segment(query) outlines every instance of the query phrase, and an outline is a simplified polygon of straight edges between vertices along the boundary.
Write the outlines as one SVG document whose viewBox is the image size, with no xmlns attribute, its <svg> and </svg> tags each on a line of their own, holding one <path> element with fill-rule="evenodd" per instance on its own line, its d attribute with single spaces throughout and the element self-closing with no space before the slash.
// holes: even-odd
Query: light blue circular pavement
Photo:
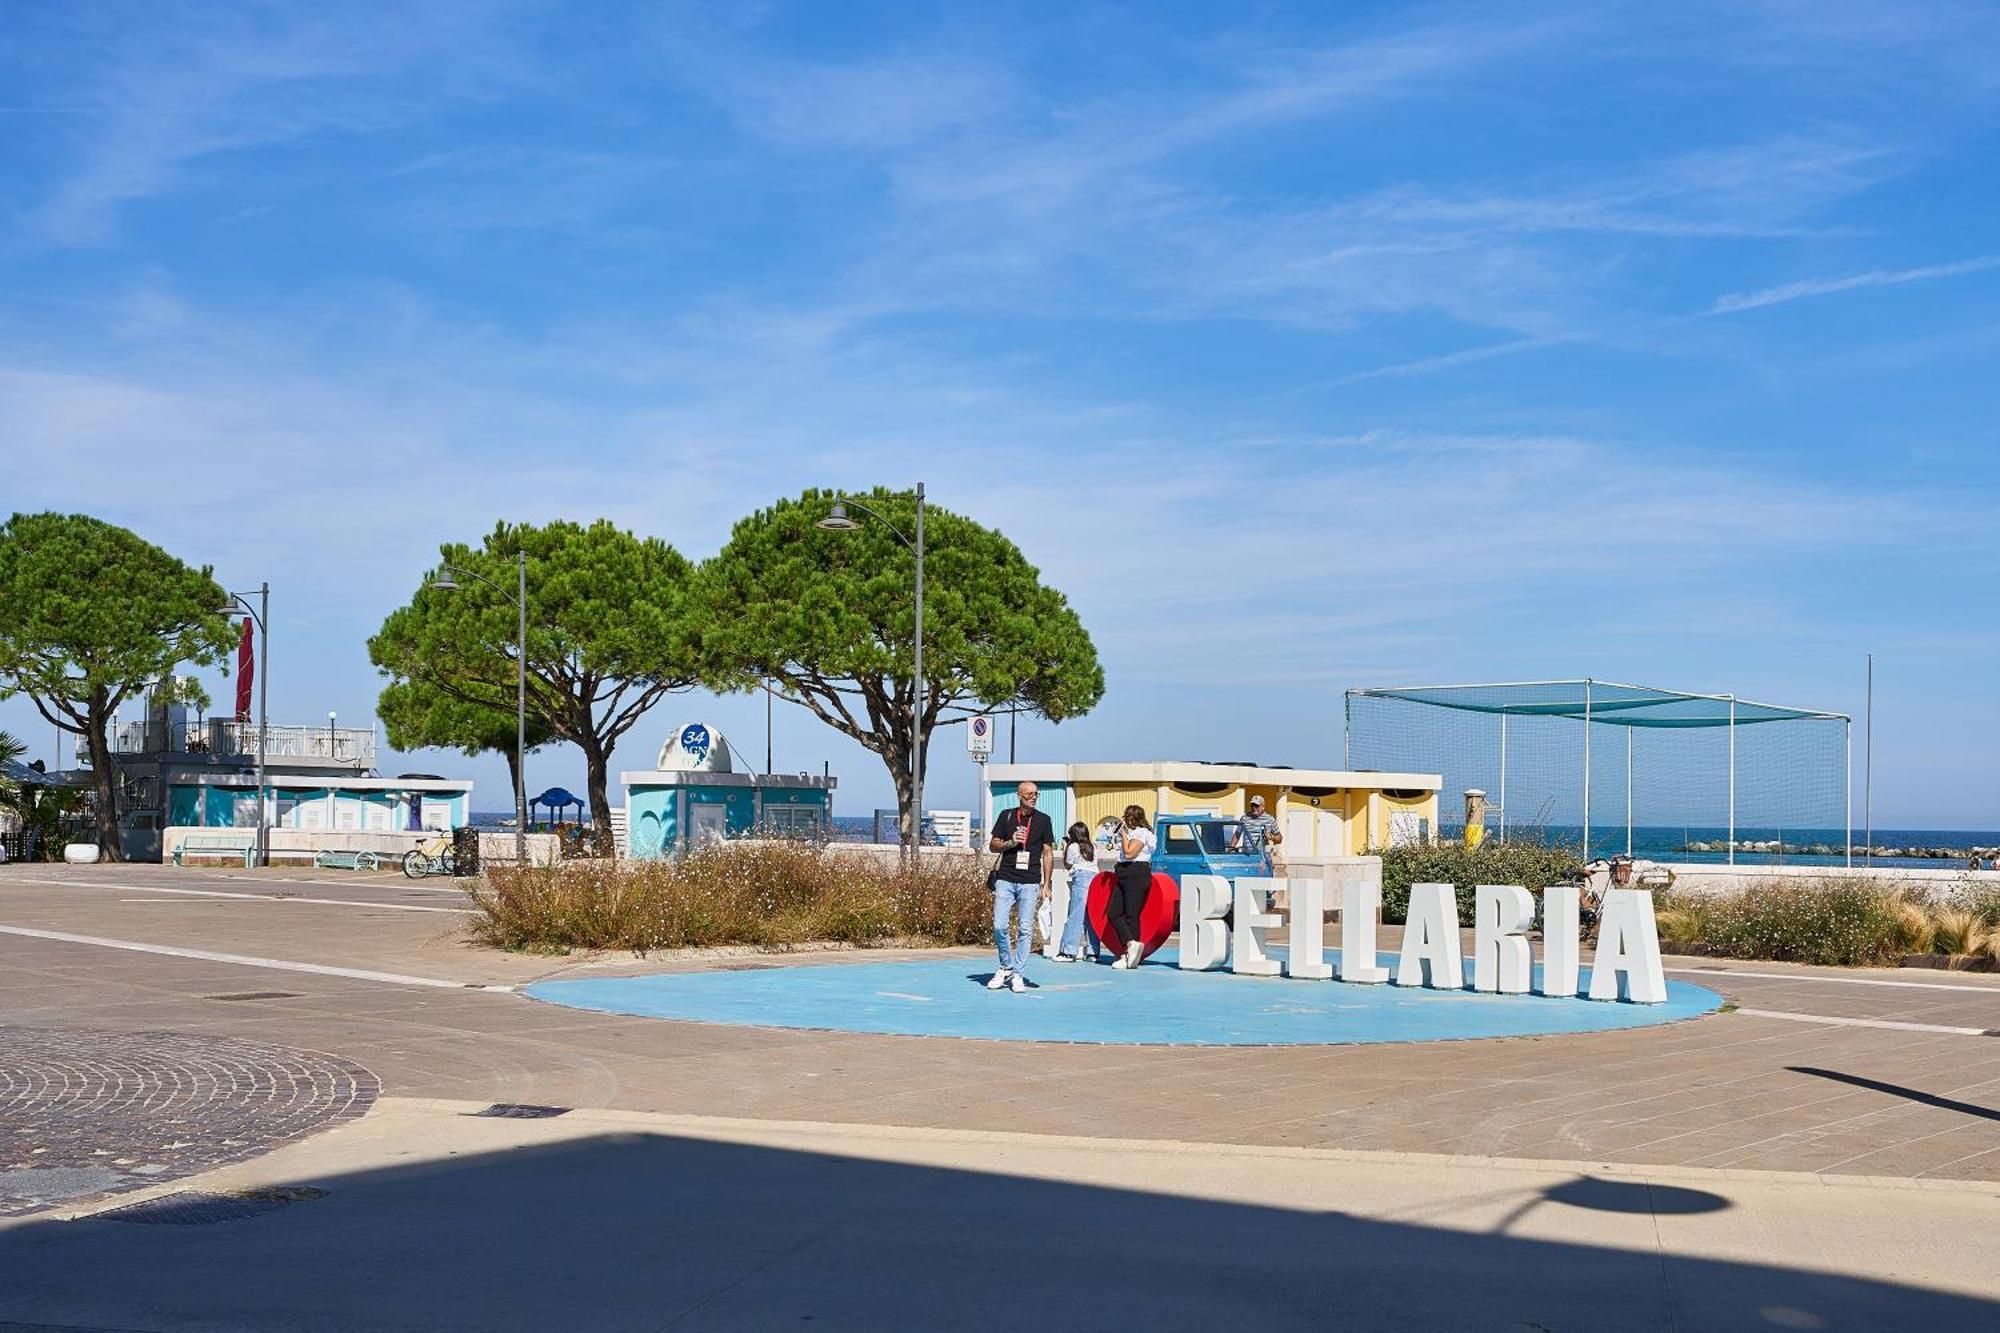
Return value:
<svg viewBox="0 0 2000 1333">
<path fill-rule="evenodd" d="M 958 957 L 854 963 L 827 963 L 537 983 L 525 992 L 534 999 L 596 1011 L 716 1024 L 1016 1041 L 1221 1046 L 1408 1042 L 1592 1032 L 1649 1026 L 1697 1016 L 1720 1008 L 1722 997 L 1702 987 L 1670 980 L 1666 1002 L 1656 1005 L 1322 981 L 1244 977 L 1225 972 L 1185 972 L 1172 965 L 1172 950 L 1164 950 L 1137 971 L 1036 960 L 1025 995 L 985 990 L 992 962 Z"/>
</svg>

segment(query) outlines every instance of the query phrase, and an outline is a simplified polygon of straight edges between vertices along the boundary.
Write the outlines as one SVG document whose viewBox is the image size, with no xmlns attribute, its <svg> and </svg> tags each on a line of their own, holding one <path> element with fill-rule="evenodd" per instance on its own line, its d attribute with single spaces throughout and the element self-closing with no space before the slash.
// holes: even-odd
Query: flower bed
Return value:
<svg viewBox="0 0 2000 1333">
<path fill-rule="evenodd" d="M 760 841 L 718 844 L 673 860 L 640 862 L 580 861 L 546 867 L 494 868 L 469 892 L 480 914 L 472 924 L 474 938 L 502 949 L 560 953 L 576 949 L 651 951 L 677 948 L 740 945 L 777 949 L 824 943 L 949 946 L 981 942 L 990 938 L 990 900 L 983 881 L 985 861 L 978 857 L 926 858 L 913 870 L 813 845 Z"/>
</svg>

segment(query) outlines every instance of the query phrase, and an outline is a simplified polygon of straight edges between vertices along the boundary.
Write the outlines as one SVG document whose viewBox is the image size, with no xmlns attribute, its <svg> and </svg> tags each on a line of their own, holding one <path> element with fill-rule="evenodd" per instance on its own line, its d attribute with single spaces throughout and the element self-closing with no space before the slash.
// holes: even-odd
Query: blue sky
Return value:
<svg viewBox="0 0 2000 1333">
<path fill-rule="evenodd" d="M 928 484 L 934 500 L 1005 529 L 1078 606 L 1107 663 L 1108 697 L 1082 722 L 1022 727 L 1022 758 L 1243 757 L 1337 765 L 1346 686 L 1596 675 L 1860 713 L 1864 652 L 1877 652 L 1877 824 L 2000 827 L 2000 446 L 2000 180 L 2000 14 L 1983 4 L 1188 5 L 156 5 L 19 2 L 0 54 L 0 507 L 82 509 L 125 524 L 238 586 L 274 586 L 273 719 L 367 718 L 377 684 L 362 643 L 447 539 L 475 539 L 497 518 L 607 517 L 706 557 L 739 515 L 802 487 Z M 851 814 L 888 799 L 880 765 L 797 710 L 779 710 L 778 766 L 836 770 Z M 705 716 L 761 756 L 761 701 L 673 699 L 620 748 L 614 767 L 644 768 L 672 721 Z M 974 778 L 953 732 L 933 755 L 933 805 L 966 805 Z M 531 786 L 581 782 L 581 760 L 559 749 L 531 760 Z M 51 732 L 17 699 L 0 721 L 46 751 Z M 504 807 L 504 765 L 477 761 L 483 808 Z"/>
</svg>

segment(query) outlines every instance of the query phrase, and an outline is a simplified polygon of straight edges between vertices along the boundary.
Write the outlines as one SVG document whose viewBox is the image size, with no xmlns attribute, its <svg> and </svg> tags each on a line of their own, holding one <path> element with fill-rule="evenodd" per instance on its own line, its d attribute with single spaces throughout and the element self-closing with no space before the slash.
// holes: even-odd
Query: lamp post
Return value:
<svg viewBox="0 0 2000 1333">
<path fill-rule="evenodd" d="M 336 727 L 337 719 L 337 712 L 329 709 L 328 718 L 329 722 L 328 749 L 328 756 L 331 761 L 337 757 Z"/>
<path fill-rule="evenodd" d="M 258 672 L 257 809 L 257 858 L 260 865 L 269 865 L 268 821 L 266 811 L 268 719 L 267 715 L 268 665 L 268 612 L 269 586 L 266 580 L 258 590 L 259 606 L 253 609 L 244 594 L 230 593 L 221 613 L 230 614 L 238 610 L 251 618 L 256 625 L 260 636 L 260 659 Z"/>
<path fill-rule="evenodd" d="M 915 559 L 915 612 L 913 666 L 915 701 L 911 762 L 913 811 L 909 845 L 911 858 L 921 857 L 922 833 L 925 691 L 923 666 L 924 519 L 925 485 L 919 480 L 915 488 L 915 535 L 913 540 L 864 503 L 849 496 L 837 496 L 828 515 L 817 521 L 816 527 L 833 531 L 852 531 L 861 525 L 847 515 L 846 507 L 850 504 L 874 518 L 913 551 Z"/>
<path fill-rule="evenodd" d="M 512 598 L 497 584 L 472 570 L 461 570 L 447 564 L 443 566 L 444 576 L 432 580 L 430 586 L 447 591 L 460 587 L 455 576 L 468 576 L 514 602 L 517 612 L 517 718 L 516 761 L 514 765 L 514 790 L 516 810 L 516 848 L 517 866 L 525 867 L 527 863 L 525 838 L 527 817 L 525 792 L 526 568 L 525 549 L 517 550 L 517 592 Z"/>
</svg>

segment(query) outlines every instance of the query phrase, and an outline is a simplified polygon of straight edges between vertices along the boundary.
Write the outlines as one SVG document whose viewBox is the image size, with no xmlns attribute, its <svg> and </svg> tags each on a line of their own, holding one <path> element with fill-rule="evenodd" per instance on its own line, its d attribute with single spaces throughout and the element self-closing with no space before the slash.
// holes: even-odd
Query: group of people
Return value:
<svg viewBox="0 0 2000 1333">
<path fill-rule="evenodd" d="M 1152 888 L 1152 858 L 1158 842 L 1145 809 L 1134 803 L 1099 840 L 1082 821 L 1069 826 L 1060 844 L 1061 869 L 1068 882 L 1067 909 L 1062 922 L 1050 921 L 1044 933 L 1057 940 L 1055 962 L 1096 960 L 1104 946 L 1087 917 L 1090 884 L 1107 866 L 1115 877 L 1105 913 L 1108 930 L 1123 946 L 1111 966 L 1122 971 L 1138 967 L 1145 951 L 1139 922 Z M 994 896 L 993 923 L 999 966 L 986 987 L 1018 993 L 1026 991 L 1026 964 L 1032 952 L 1039 907 L 1052 901 L 1058 852 L 1052 819 L 1037 808 L 1040 789 L 1030 781 L 1017 786 L 1017 806 L 999 813 L 989 834 L 989 850 L 999 856 L 988 879 Z M 1261 850 L 1281 840 L 1274 818 L 1265 813 L 1263 797 L 1253 797 L 1238 835 Z"/>
</svg>

